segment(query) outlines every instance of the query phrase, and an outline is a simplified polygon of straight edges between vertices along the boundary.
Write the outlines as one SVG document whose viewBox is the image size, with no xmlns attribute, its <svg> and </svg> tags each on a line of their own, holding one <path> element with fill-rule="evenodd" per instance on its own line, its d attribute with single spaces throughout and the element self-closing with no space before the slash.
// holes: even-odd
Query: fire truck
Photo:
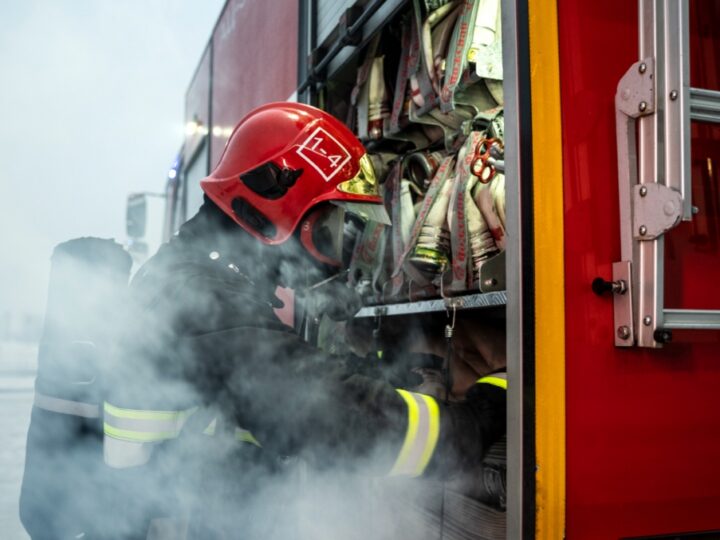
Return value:
<svg viewBox="0 0 720 540">
<path fill-rule="evenodd" d="M 472 538 L 720 538 L 720 217 L 720 24 L 720 3 L 712 0 L 653 0 L 590 2 L 563 0 L 264 0 L 227 0 L 186 92 L 186 136 L 166 181 L 164 234 L 167 239 L 203 202 L 199 182 L 216 165 L 235 123 L 252 108 L 269 101 L 296 100 L 323 107 L 352 125 L 369 150 L 403 155 L 443 146 L 446 156 L 462 151 L 463 140 L 482 130 L 471 165 L 504 176 L 503 244 L 466 286 L 443 291 L 432 287 L 372 297 L 355 317 L 382 328 L 419 320 L 441 335 L 451 316 L 465 321 L 502 320 L 507 332 L 508 401 L 506 502 L 500 533 L 477 530 Z M 501 110 L 505 124 L 501 134 L 491 126 Z M 458 116 L 463 105 L 475 106 L 473 118 Z M 448 270 L 459 253 L 446 251 Z M 428 129 L 441 135 L 428 144 Z M 397 236 L 387 232 L 387 250 Z"/>
</svg>

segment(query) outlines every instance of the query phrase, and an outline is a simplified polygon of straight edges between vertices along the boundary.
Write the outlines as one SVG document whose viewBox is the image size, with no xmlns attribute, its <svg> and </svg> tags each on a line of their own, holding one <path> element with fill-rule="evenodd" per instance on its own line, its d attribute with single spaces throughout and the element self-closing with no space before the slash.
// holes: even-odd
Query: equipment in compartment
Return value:
<svg viewBox="0 0 720 540">
<path fill-rule="evenodd" d="M 344 237 L 354 245 L 346 260 L 348 282 L 367 306 L 347 322 L 333 321 L 309 299 L 305 303 L 306 314 L 318 328 L 311 336 L 324 351 L 343 355 L 351 352 L 364 359 L 365 369 L 397 386 L 434 396 L 440 402 L 461 400 L 478 378 L 506 367 L 504 309 L 467 309 L 505 304 L 505 229 L 504 128 L 499 0 L 433 2 L 414 0 L 408 10 L 387 21 L 376 35 L 370 36 L 354 65 L 348 65 L 324 82 L 321 104 L 337 117 L 344 118 L 364 144 L 374 166 L 391 225 L 348 218 Z M 412 486 L 385 481 L 373 483 L 373 500 L 393 516 L 369 521 L 373 538 L 396 537 L 396 526 L 418 538 L 446 537 L 499 539 L 505 537 L 506 451 L 504 439 L 478 468 L 436 483 L 415 480 Z M 407 504 L 397 505 L 396 489 L 403 490 Z"/>
<path fill-rule="evenodd" d="M 332 113 L 345 118 L 367 147 L 381 182 L 391 225 L 352 222 L 355 241 L 348 267 L 349 283 L 361 296 L 365 304 L 380 304 L 493 290 L 504 281 L 504 258 L 483 271 L 483 267 L 505 250 L 504 128 L 502 102 L 502 55 L 500 43 L 500 3 L 496 0 L 458 1 L 431 3 L 414 0 L 412 9 L 390 22 L 368 42 L 349 86 L 336 81 L 326 87 L 326 106 Z"/>
</svg>

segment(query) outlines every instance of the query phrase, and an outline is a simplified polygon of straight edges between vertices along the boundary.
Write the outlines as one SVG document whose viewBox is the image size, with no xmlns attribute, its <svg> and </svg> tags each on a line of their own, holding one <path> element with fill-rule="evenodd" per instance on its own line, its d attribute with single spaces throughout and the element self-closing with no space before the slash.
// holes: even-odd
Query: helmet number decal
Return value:
<svg viewBox="0 0 720 540">
<path fill-rule="evenodd" d="M 310 135 L 297 149 L 297 153 L 307 162 L 328 182 L 350 161 L 351 156 L 347 149 L 342 146 L 338 140 L 324 129 L 318 126 Z"/>
</svg>

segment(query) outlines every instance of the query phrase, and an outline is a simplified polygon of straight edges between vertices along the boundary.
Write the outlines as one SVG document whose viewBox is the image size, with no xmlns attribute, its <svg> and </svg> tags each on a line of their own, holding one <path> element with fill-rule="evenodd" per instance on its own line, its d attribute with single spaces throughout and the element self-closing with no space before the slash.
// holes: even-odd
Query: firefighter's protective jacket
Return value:
<svg viewBox="0 0 720 540">
<path fill-rule="evenodd" d="M 261 250 L 267 250 L 242 230 L 207 200 L 197 215 L 139 271 L 131 285 L 132 304 L 108 382 L 104 407 L 104 451 L 106 464 L 117 470 L 118 494 L 126 502 L 123 507 L 136 521 L 141 516 L 171 515 L 176 504 L 183 503 L 183 486 L 243 499 L 248 492 L 248 474 L 232 468 L 260 460 L 269 472 L 279 457 L 300 456 L 317 468 L 338 467 L 381 475 L 445 474 L 481 458 L 487 447 L 503 435 L 505 427 L 505 394 L 502 376 L 475 386 L 472 403 L 444 405 L 429 396 L 394 388 L 386 382 L 363 375 L 362 363 L 350 358 L 331 357 L 310 346 L 278 321 L 273 309 L 279 305 L 274 293 L 279 273 L 291 271 Z M 238 459 L 228 440 L 238 441 L 244 456 Z M 225 489 L 206 485 L 215 480 L 225 482 Z"/>
</svg>

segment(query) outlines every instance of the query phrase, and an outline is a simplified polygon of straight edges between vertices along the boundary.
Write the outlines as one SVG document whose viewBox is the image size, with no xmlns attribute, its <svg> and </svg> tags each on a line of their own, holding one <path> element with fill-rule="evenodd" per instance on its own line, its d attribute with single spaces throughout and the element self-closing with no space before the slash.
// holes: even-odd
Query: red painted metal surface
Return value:
<svg viewBox="0 0 720 540">
<path fill-rule="evenodd" d="M 202 126 L 209 129 L 210 121 L 210 73 L 211 53 L 209 45 L 205 50 L 191 82 L 186 93 L 185 108 L 185 120 L 186 124 L 193 122 L 199 126 L 192 132 L 187 132 L 183 152 L 186 159 L 190 159 L 203 139 L 203 133 Z"/>
<path fill-rule="evenodd" d="M 691 60 L 690 68 L 691 86 L 698 88 L 704 88 L 720 91 L 720 35 L 720 4 L 715 0 L 690 0 L 691 14 L 690 20 L 691 30 Z"/>
<path fill-rule="evenodd" d="M 614 117 L 614 96 L 617 82 L 638 56 L 637 4 L 628 1 L 586 2 L 558 0 L 562 113 L 565 219 L 567 439 L 567 539 L 576 540 L 604 539 L 720 528 L 720 334 L 716 332 L 675 332 L 674 342 L 662 350 L 618 349 L 613 346 L 613 300 L 595 296 L 589 287 L 594 276 L 611 277 L 611 263 L 620 259 L 617 171 Z M 696 305 L 711 295 L 718 296 L 717 274 L 720 264 L 716 251 L 706 255 L 705 269 L 685 266 L 679 273 L 683 294 Z M 677 259 L 687 241 L 674 231 L 668 247 Z M 717 194 L 717 170 L 714 179 Z"/>
<path fill-rule="evenodd" d="M 228 0 L 212 36 L 213 52 L 213 89 L 212 94 L 211 169 L 217 163 L 230 133 L 230 129 L 252 108 L 273 101 L 285 101 L 297 88 L 298 4 L 293 0 L 266 0 L 260 1 Z"/>
</svg>

